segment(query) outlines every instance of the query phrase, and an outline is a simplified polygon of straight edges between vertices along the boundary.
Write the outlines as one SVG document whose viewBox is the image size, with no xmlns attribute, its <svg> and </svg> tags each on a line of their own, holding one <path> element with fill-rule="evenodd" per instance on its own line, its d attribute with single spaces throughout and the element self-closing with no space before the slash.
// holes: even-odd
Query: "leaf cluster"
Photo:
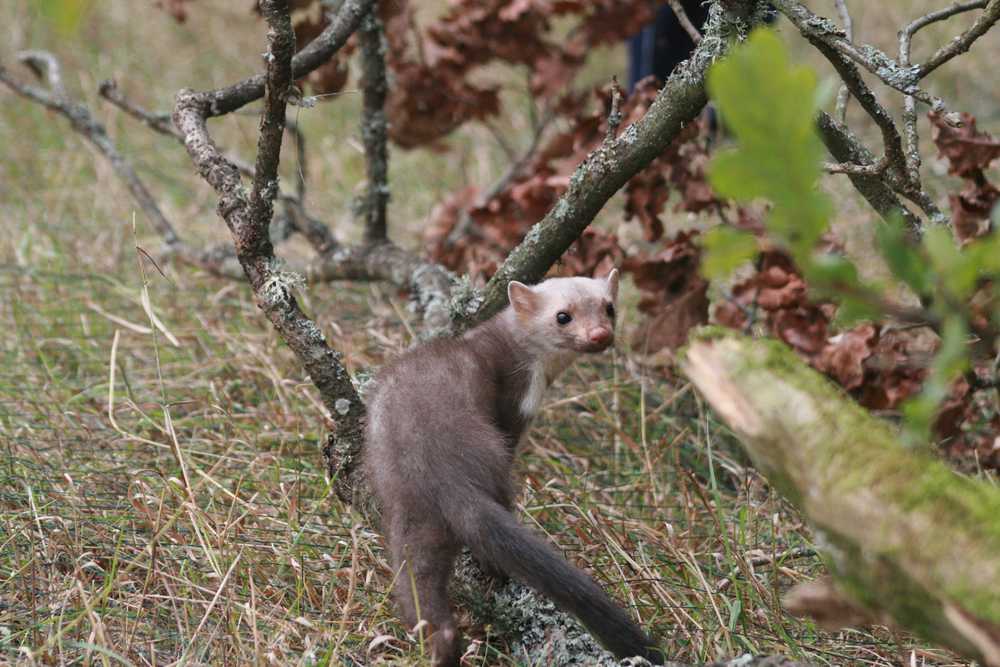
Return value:
<svg viewBox="0 0 1000 667">
<path fill-rule="evenodd" d="M 898 218 L 877 224 L 877 246 L 892 276 L 882 285 L 861 279 L 854 261 L 840 253 L 821 250 L 833 209 L 831 199 L 818 188 L 823 147 L 815 128 L 816 111 L 822 100 L 814 73 L 806 67 L 794 65 L 781 41 L 770 30 L 759 29 L 727 59 L 715 65 L 709 75 L 709 91 L 738 144 L 716 155 L 709 168 L 709 178 L 716 191 L 741 203 L 761 199 L 770 202 L 762 240 L 730 227 L 720 226 L 705 234 L 703 270 L 709 278 L 722 278 L 758 254 L 761 244 L 786 251 L 809 285 L 810 298 L 836 302 L 838 322 L 844 327 L 861 321 L 883 322 L 895 318 L 931 326 L 941 338 L 922 391 L 903 405 L 908 431 L 913 440 L 926 442 L 937 411 L 957 379 L 970 369 L 970 345 L 1000 328 L 1000 292 L 1000 234 L 968 239 L 960 247 L 950 229 L 941 226 L 929 228 L 918 243 L 913 240 Z M 918 298 L 921 307 L 902 307 L 890 296 L 907 290 Z"/>
</svg>

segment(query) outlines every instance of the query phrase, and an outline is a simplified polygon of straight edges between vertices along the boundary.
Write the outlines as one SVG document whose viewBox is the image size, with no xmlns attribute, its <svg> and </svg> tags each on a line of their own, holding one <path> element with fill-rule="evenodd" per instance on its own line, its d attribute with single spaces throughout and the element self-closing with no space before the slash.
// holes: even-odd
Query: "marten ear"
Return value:
<svg viewBox="0 0 1000 667">
<path fill-rule="evenodd" d="M 613 268 L 606 278 L 608 289 L 608 293 L 613 301 L 617 300 L 619 281 L 619 273 L 617 268 Z"/>
<path fill-rule="evenodd" d="M 511 281 L 508 285 L 508 295 L 509 301 L 516 314 L 521 317 L 529 317 L 535 314 L 538 308 L 539 295 L 532 290 L 529 286 L 517 281 Z"/>
</svg>

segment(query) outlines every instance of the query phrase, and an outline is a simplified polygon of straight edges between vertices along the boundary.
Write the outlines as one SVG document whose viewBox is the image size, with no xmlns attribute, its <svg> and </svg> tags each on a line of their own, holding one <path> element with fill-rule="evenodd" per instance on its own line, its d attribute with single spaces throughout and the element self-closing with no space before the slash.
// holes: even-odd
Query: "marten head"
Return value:
<svg viewBox="0 0 1000 667">
<path fill-rule="evenodd" d="M 603 351 L 613 344 L 618 286 L 618 271 L 614 268 L 607 277 L 595 279 L 581 277 L 549 279 L 532 287 L 513 280 L 508 286 L 508 297 L 518 322 L 525 330 L 531 343 L 540 346 L 546 352 L 568 351 L 590 353 Z"/>
</svg>

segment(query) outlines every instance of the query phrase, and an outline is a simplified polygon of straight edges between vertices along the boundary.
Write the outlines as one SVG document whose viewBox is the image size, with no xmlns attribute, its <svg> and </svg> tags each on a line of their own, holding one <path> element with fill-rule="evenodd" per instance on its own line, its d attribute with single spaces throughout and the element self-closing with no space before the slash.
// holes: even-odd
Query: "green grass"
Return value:
<svg viewBox="0 0 1000 667">
<path fill-rule="evenodd" d="M 0 94 L 0 220 L 0 447 L 0 659 L 35 664 L 422 664 L 420 643 L 397 623 L 388 595 L 390 575 L 378 536 L 330 494 L 320 450 L 326 431 L 316 393 L 243 288 L 179 266 L 137 268 L 136 243 L 155 256 L 161 243 L 139 213 L 132 235 L 133 203 L 106 163 L 64 121 L 2 90 Z M 826 633 L 781 612 L 781 593 L 823 572 L 801 519 L 743 460 L 733 439 L 684 382 L 622 350 L 570 370 L 551 392 L 517 469 L 524 480 L 523 521 L 544 532 L 637 612 L 676 660 L 706 660 L 748 653 L 782 653 L 833 665 L 965 664 L 885 628 Z M 96 112 L 188 242 L 198 245 L 228 240 L 211 192 L 193 173 L 183 148 L 123 117 L 96 97 L 97 82 L 115 77 L 124 91 L 152 110 L 168 109 L 176 89 L 221 86 L 257 69 L 263 29 L 244 3 L 192 2 L 190 23 L 179 26 L 147 4 L 110 0 L 95 4 L 76 34 L 60 37 L 26 1 L 0 6 L 5 65 L 22 48 L 51 48 L 62 59 L 67 86 Z M 392 232 L 403 245 L 418 247 L 420 230 L 434 205 L 461 184 L 488 184 L 505 166 L 502 152 L 485 128 L 470 125 L 450 140 L 451 153 L 392 150 Z M 331 102 L 294 112 L 310 139 L 310 209 L 347 239 L 355 234 L 350 205 L 364 178 L 357 124 L 360 101 L 353 83 Z M 302 302 L 354 370 L 373 368 L 408 343 L 405 306 L 393 291 L 364 284 L 310 287 Z M 932 80 L 956 107 L 976 112 L 985 128 L 998 127 L 996 70 L 982 45 Z M 860 35 L 889 47 L 899 20 L 933 3 L 902 1 L 855 8 Z M 841 204 L 837 226 L 862 253 L 872 216 L 840 179 L 828 183 Z M 512 104 L 498 126 L 519 144 L 528 120 L 518 88 L 524 77 L 493 67 L 482 76 L 503 81 Z M 213 120 L 212 131 L 222 145 L 250 157 L 256 140 L 254 118 Z M 468 635 L 481 642 L 470 664 L 523 664 L 491 628 L 468 627 Z M 604 50 L 584 78 L 599 83 L 621 67 L 623 53 Z M 155 313 L 181 344 L 174 346 L 151 326 L 139 300 L 145 275 Z M 942 194 L 952 183 L 931 160 L 929 185 Z M 614 201 L 599 223 L 619 228 L 621 205 Z M 785 28 L 786 37 L 803 58 L 819 61 Z M 852 123 L 878 145 L 853 108 Z M 292 257 L 305 251 L 297 240 L 282 250 Z"/>
</svg>

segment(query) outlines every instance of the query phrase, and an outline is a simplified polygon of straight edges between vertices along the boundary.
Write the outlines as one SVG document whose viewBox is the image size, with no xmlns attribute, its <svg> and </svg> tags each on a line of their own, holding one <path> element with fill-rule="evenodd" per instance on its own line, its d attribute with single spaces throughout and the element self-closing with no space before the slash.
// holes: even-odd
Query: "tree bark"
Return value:
<svg viewBox="0 0 1000 667">
<path fill-rule="evenodd" d="M 904 447 L 889 424 L 873 417 L 779 342 L 750 339 L 734 332 L 709 328 L 699 333 L 685 352 L 683 366 L 686 374 L 742 442 L 757 467 L 779 491 L 797 505 L 816 531 L 817 539 L 839 592 L 874 618 L 895 624 L 991 667 L 1000 666 L 1000 491 L 993 485 L 958 475 L 929 454 Z"/>
</svg>

